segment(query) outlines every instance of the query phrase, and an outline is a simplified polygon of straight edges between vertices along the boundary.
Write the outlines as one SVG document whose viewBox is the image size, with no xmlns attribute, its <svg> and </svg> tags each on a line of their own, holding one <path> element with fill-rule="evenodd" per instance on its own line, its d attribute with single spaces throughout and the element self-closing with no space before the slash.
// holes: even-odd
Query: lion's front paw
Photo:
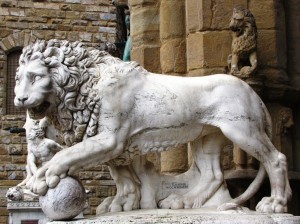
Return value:
<svg viewBox="0 0 300 224">
<path fill-rule="evenodd" d="M 158 203 L 159 208 L 166 209 L 182 209 L 186 207 L 192 207 L 192 205 L 188 206 L 185 206 L 184 200 L 182 196 L 175 194 L 171 194 L 166 198 L 162 200 Z"/>
<path fill-rule="evenodd" d="M 28 181 L 27 185 L 30 190 L 34 193 L 35 193 L 39 195 L 45 195 L 48 189 L 48 188 L 52 188 L 56 187 L 60 180 L 62 178 L 66 177 L 69 167 L 65 165 L 61 165 L 58 163 L 54 163 L 50 162 L 40 168 L 32 178 Z"/>
<path fill-rule="evenodd" d="M 242 67 L 240 71 L 240 75 L 238 75 L 242 78 L 246 78 L 250 77 L 253 72 L 253 71 L 252 67 L 248 66 L 243 66 L 245 67 Z"/>
<path fill-rule="evenodd" d="M 96 210 L 96 214 L 99 215 L 108 212 L 113 212 L 130 211 L 132 210 L 139 209 L 139 203 L 140 197 L 138 197 L 138 195 L 134 193 L 132 193 L 125 196 L 115 196 L 106 198 L 97 208 Z"/>
<path fill-rule="evenodd" d="M 287 211 L 287 206 L 285 201 L 283 200 L 277 199 L 273 197 L 264 197 L 258 204 L 256 207 L 256 209 L 258 212 L 271 213 L 286 213 Z"/>
<path fill-rule="evenodd" d="M 230 71 L 230 74 L 235 76 L 239 76 L 240 74 L 240 72 L 237 67 L 232 67 Z"/>
</svg>

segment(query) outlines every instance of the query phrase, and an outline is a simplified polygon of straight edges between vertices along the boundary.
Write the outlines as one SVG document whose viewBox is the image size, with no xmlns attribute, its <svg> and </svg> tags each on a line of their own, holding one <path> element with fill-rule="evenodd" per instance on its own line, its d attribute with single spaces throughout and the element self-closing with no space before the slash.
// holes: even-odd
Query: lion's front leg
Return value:
<svg viewBox="0 0 300 224">
<path fill-rule="evenodd" d="M 110 165 L 109 167 L 111 175 L 114 180 L 116 184 L 117 189 L 117 193 L 115 196 L 105 199 L 98 207 L 96 211 L 97 215 L 108 212 L 114 212 L 127 211 L 134 210 L 140 208 L 140 200 L 141 196 L 140 189 L 140 182 L 133 169 L 132 165 L 120 166 L 114 166 Z"/>
<path fill-rule="evenodd" d="M 60 180 L 68 175 L 72 175 L 79 169 L 89 165 L 98 163 L 102 164 L 116 157 L 122 153 L 123 148 L 123 144 L 116 141 L 114 135 L 100 135 L 89 138 L 82 142 L 70 147 L 56 153 L 54 157 L 40 168 L 33 177 L 34 179 L 31 184 L 30 189 L 35 193 L 42 195 L 46 193 L 48 188 L 52 188 L 56 187 Z"/>
<path fill-rule="evenodd" d="M 238 66 L 239 58 L 237 54 L 232 54 L 231 57 L 230 70 L 230 74 L 235 76 L 239 76 L 240 72 L 238 68 Z"/>
<path fill-rule="evenodd" d="M 250 65 L 252 66 L 245 66 L 241 68 L 240 73 L 240 77 L 243 78 L 247 78 L 254 74 L 255 70 L 256 72 L 257 66 L 257 55 L 256 51 L 255 51 L 251 53 L 249 57 Z"/>
</svg>

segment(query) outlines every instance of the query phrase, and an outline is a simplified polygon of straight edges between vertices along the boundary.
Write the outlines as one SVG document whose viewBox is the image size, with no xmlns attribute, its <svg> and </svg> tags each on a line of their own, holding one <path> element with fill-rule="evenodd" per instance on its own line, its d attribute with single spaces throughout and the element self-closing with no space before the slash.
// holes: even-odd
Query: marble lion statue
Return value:
<svg viewBox="0 0 300 224">
<path fill-rule="evenodd" d="M 44 195 L 48 188 L 54 188 L 62 178 L 92 164 L 108 164 L 112 177 L 117 185 L 117 194 L 106 199 L 97 209 L 98 213 L 110 211 L 126 211 L 142 208 L 197 208 L 207 206 L 216 206 L 220 209 L 236 208 L 251 197 L 258 189 L 267 172 L 269 176 L 271 185 L 271 196 L 263 198 L 256 209 L 262 212 L 287 212 L 287 202 L 291 195 L 291 190 L 288 182 L 286 157 L 275 148 L 270 139 L 271 133 L 271 121 L 270 116 L 264 104 L 257 94 L 243 81 L 233 76 L 221 74 L 202 77 L 183 77 L 169 76 L 148 72 L 135 62 L 124 62 L 102 51 L 86 48 L 81 43 L 56 40 L 42 40 L 24 48 L 16 75 L 15 97 L 14 102 L 17 107 L 27 108 L 28 114 L 26 129 L 30 129 L 29 123 L 46 117 L 48 122 L 46 137 L 62 145 L 64 149 L 56 153 L 51 160 L 38 169 L 27 184 L 28 188 L 40 195 Z M 260 161 L 261 165 L 257 176 L 247 190 L 239 198 L 231 199 L 227 189 L 220 163 L 220 155 L 222 147 L 229 140 Z M 178 144 L 190 142 L 194 162 L 187 172 L 176 176 L 163 175 L 155 171 L 153 164 L 146 160 L 146 153 L 166 151 Z"/>
<path fill-rule="evenodd" d="M 229 27 L 231 31 L 232 35 L 232 47 L 231 45 L 232 53 L 228 58 L 228 66 L 230 74 L 237 76 L 241 78 L 247 78 L 251 76 L 255 72 L 257 68 L 257 31 L 256 22 L 254 17 L 251 12 L 247 9 L 238 8 L 234 8 Z"/>
</svg>

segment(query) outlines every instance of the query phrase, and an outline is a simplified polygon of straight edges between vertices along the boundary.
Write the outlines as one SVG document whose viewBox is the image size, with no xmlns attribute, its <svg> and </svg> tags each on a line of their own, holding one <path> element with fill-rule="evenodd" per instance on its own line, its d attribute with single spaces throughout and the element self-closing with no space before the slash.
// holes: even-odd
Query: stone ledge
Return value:
<svg viewBox="0 0 300 224">
<path fill-rule="evenodd" d="M 265 214 L 252 211 L 217 211 L 214 209 L 202 208 L 200 209 L 193 209 L 171 210 L 166 209 L 144 210 L 139 210 L 127 212 L 111 213 L 107 213 L 91 219 L 85 219 L 70 221 L 58 221 L 48 222 L 48 224 L 113 224 L 153 223 L 180 223 L 186 224 L 191 223 L 195 224 L 199 223 L 204 224 L 259 224 L 263 223 L 266 224 L 300 224 L 300 216 L 294 216 L 290 214 Z"/>
</svg>

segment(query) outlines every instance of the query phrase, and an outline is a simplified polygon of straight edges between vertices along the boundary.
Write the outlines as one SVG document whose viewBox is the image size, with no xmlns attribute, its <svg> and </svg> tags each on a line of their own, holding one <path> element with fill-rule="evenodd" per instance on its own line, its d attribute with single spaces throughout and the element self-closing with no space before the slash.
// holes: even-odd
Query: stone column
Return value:
<svg viewBox="0 0 300 224">
<path fill-rule="evenodd" d="M 234 7 L 240 7 L 247 8 L 247 0 L 230 0 L 226 1 L 218 0 L 208 0 L 204 1 L 192 0 L 186 0 L 186 12 L 187 46 L 187 68 L 188 76 L 201 76 L 220 73 L 226 73 L 227 59 L 231 51 L 231 43 L 232 39 L 229 30 L 229 23 L 232 13 Z M 234 162 L 238 168 L 244 168 L 247 164 L 247 155 L 237 147 L 234 145 Z"/>
<path fill-rule="evenodd" d="M 296 0 L 285 1 L 286 11 L 286 20 L 287 40 L 288 62 L 288 69 L 287 69 L 290 80 L 291 85 L 296 88 L 300 89 L 300 65 L 299 61 L 300 55 L 300 13 L 299 15 L 300 7 L 300 1 Z M 300 172 L 300 139 L 300 101 L 294 106 L 294 121 L 295 123 L 293 129 L 293 160 L 294 165 L 293 170 L 299 172 Z"/>
<path fill-rule="evenodd" d="M 186 0 L 186 18 L 187 40 L 187 70 L 189 76 L 200 76 L 218 73 L 225 73 L 225 69 L 227 65 L 227 58 L 231 51 L 231 37 L 228 29 L 229 23 L 232 13 L 233 7 L 240 6 L 247 8 L 247 0 L 230 0 L 226 1 L 218 0 L 207 0 L 203 1 L 193 0 Z"/>
<path fill-rule="evenodd" d="M 252 13 L 255 17 L 258 30 L 258 66 L 257 75 L 265 77 L 265 81 L 266 85 L 269 89 L 269 93 L 270 97 L 278 97 L 278 85 L 275 89 L 273 85 L 283 84 L 287 84 L 289 80 L 287 73 L 287 57 L 285 21 L 285 15 L 284 2 L 280 1 L 269 0 L 265 0 L 263 3 L 259 0 L 248 0 L 248 8 Z"/>
<path fill-rule="evenodd" d="M 140 63 L 143 67 L 149 71 L 154 72 L 161 72 L 160 59 L 160 49 L 159 26 L 159 12 L 160 0 L 129 0 L 130 9 L 131 15 L 130 27 L 131 43 L 131 60 Z"/>
<path fill-rule="evenodd" d="M 161 0 L 160 11 L 160 39 L 161 43 L 160 54 L 161 61 L 160 59 L 161 69 L 163 74 L 177 75 L 181 76 L 186 74 L 186 51 L 185 28 L 185 0 Z M 186 170 L 188 166 L 187 161 L 187 145 L 185 144 L 177 147 L 169 151 L 163 152 L 161 154 L 161 172 L 174 174 L 182 172 Z"/>
</svg>

